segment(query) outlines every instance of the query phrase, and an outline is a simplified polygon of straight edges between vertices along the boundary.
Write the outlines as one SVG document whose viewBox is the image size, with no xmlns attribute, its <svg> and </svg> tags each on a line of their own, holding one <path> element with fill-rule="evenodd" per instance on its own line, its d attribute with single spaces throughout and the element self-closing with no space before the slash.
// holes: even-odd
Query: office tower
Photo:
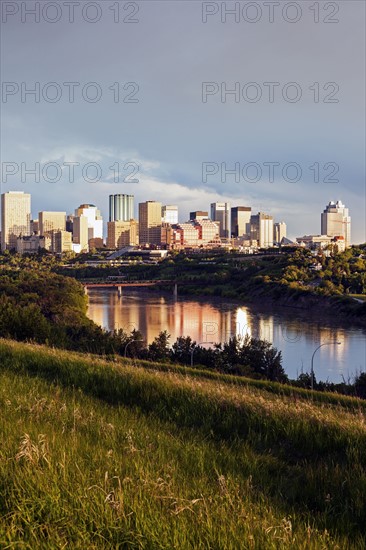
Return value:
<svg viewBox="0 0 366 550">
<path fill-rule="evenodd" d="M 39 221 L 38 219 L 36 220 L 31 220 L 30 225 L 30 235 L 39 234 Z"/>
<path fill-rule="evenodd" d="M 41 236 L 45 236 L 47 234 L 52 231 L 64 231 L 66 228 L 66 212 L 55 212 L 43 211 L 39 213 L 38 217 L 39 221 L 39 231 Z"/>
<path fill-rule="evenodd" d="M 256 215 L 252 215 L 250 220 L 251 236 L 251 240 L 257 241 L 259 247 L 264 248 L 273 247 L 273 217 L 264 213 L 260 212 Z"/>
<path fill-rule="evenodd" d="M 60 254 L 67 252 L 72 252 L 73 248 L 72 235 L 70 232 L 63 230 L 55 230 L 51 232 L 51 250 L 53 253 Z"/>
<path fill-rule="evenodd" d="M 73 222 L 74 216 L 72 215 L 68 215 L 66 221 L 66 231 L 73 233 Z"/>
<path fill-rule="evenodd" d="M 83 216 L 87 218 L 88 222 L 88 240 L 98 238 L 103 238 L 103 220 L 100 212 L 95 205 L 89 204 L 81 204 L 75 211 L 75 216 Z"/>
<path fill-rule="evenodd" d="M 127 246 L 134 246 L 138 245 L 139 240 L 138 233 L 139 225 L 137 221 L 132 219 L 128 221 L 115 221 L 107 223 L 107 248 L 112 249 L 121 249 Z"/>
<path fill-rule="evenodd" d="M 139 238 L 140 244 L 153 244 L 157 245 L 161 244 L 161 230 L 162 226 L 161 215 L 161 208 L 162 206 L 160 202 L 152 201 L 147 201 L 143 203 L 139 203 Z"/>
<path fill-rule="evenodd" d="M 172 205 L 166 205 L 162 207 L 162 220 L 164 223 L 168 223 L 172 225 L 174 225 L 178 223 L 178 206 Z"/>
<path fill-rule="evenodd" d="M 333 237 L 343 237 L 345 242 L 345 247 L 350 246 L 351 242 L 351 218 L 349 215 L 349 211 L 341 201 L 334 202 L 332 200 L 326 207 L 321 215 L 321 234 Z"/>
<path fill-rule="evenodd" d="M 211 220 L 213 221 L 220 222 L 220 238 L 231 238 L 231 232 L 230 221 L 231 223 L 230 214 L 230 203 L 221 203 L 217 202 L 211 204 Z"/>
<path fill-rule="evenodd" d="M 208 212 L 206 211 L 193 211 L 195 212 L 190 212 L 190 218 L 188 218 L 192 221 L 197 220 L 208 219 Z"/>
<path fill-rule="evenodd" d="M 251 207 L 239 206 L 231 208 L 231 233 L 234 238 L 239 237 L 250 234 L 250 225 L 251 211 Z"/>
<path fill-rule="evenodd" d="M 21 235 L 26 236 L 30 236 L 31 204 L 31 195 L 23 192 L 16 192 L 13 191 L 1 194 L 1 250 L 4 251 L 7 249 L 17 249 L 17 238 Z"/>
<path fill-rule="evenodd" d="M 89 241 L 89 237 L 88 218 L 82 215 L 80 216 L 75 216 L 73 220 L 73 242 L 80 245 L 80 252 L 87 252 L 89 248 L 88 245 Z"/>
<path fill-rule="evenodd" d="M 282 239 L 287 237 L 287 228 L 286 223 L 282 221 L 283 222 L 280 222 L 274 223 L 273 228 L 273 237 L 274 243 L 279 244 L 281 243 Z"/>
<path fill-rule="evenodd" d="M 114 195 L 109 195 L 109 221 L 128 221 L 134 218 L 134 195 L 119 194 Z"/>
</svg>

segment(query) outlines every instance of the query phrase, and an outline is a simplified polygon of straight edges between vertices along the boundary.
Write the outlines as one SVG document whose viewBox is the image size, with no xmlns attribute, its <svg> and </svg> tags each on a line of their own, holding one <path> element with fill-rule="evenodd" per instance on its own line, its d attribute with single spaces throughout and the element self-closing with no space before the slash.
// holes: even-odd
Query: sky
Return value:
<svg viewBox="0 0 366 550">
<path fill-rule="evenodd" d="M 363 1 L 313 2 L 262 2 L 138 1 L 30 1 L 2 1 L 1 76 L 1 159 L 2 167 L 1 192 L 20 190 L 31 193 L 33 218 L 42 210 L 59 210 L 71 213 L 83 202 L 97 205 L 108 220 L 108 195 L 119 193 L 134 194 L 136 213 L 138 203 L 149 199 L 179 206 L 179 221 L 185 221 L 192 210 L 209 210 L 210 202 L 227 201 L 233 206 L 251 206 L 253 210 L 271 213 L 276 221 L 287 221 L 288 237 L 320 233 L 320 214 L 330 200 L 342 200 L 352 216 L 352 243 L 365 242 L 365 5 Z"/>
</svg>

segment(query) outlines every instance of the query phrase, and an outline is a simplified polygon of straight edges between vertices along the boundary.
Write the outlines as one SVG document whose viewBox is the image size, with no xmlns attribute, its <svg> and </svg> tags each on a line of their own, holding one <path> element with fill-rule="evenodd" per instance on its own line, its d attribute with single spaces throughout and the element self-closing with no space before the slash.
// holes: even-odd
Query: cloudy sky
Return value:
<svg viewBox="0 0 366 550">
<path fill-rule="evenodd" d="M 223 200 L 273 214 L 277 221 L 286 220 L 290 237 L 320 232 L 320 212 L 330 200 L 341 200 L 351 209 L 353 242 L 365 242 L 365 5 L 363 1 L 313 2 L 226 2 L 226 9 L 240 8 L 235 14 L 225 14 L 220 2 L 179 1 L 99 2 L 3 1 L 1 50 L 2 76 L 2 180 L 1 191 L 22 190 L 32 193 L 32 213 L 35 218 L 39 210 L 64 210 L 70 213 L 83 201 L 96 204 L 108 218 L 108 194 L 115 193 L 135 194 L 135 204 L 146 199 L 179 205 L 181 222 L 192 209 L 208 209 L 211 202 Z M 36 168 L 36 175 L 25 171 Z M 23 10 L 35 10 L 35 16 Z"/>
</svg>

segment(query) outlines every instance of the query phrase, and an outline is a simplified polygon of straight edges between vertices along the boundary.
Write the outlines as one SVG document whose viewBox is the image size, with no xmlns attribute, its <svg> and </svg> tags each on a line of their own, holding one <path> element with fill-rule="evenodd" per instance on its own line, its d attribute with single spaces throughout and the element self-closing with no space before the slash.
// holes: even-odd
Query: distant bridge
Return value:
<svg viewBox="0 0 366 550">
<path fill-rule="evenodd" d="M 178 287 L 177 282 L 173 280 L 143 280 L 139 281 L 133 280 L 129 281 L 123 280 L 125 281 L 117 281 L 85 282 L 81 281 L 87 294 L 89 288 L 117 288 L 119 297 L 122 296 L 122 288 L 139 287 L 151 287 L 159 285 L 173 285 L 173 294 L 177 297 Z M 188 281 L 182 284 L 189 284 Z"/>
</svg>

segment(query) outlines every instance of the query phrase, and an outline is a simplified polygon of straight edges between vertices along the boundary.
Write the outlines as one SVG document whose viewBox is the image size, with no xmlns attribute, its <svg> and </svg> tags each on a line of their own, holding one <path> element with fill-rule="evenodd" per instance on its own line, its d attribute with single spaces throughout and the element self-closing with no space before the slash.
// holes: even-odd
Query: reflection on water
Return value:
<svg viewBox="0 0 366 550">
<path fill-rule="evenodd" d="M 179 336 L 189 336 L 198 343 L 226 341 L 235 334 L 243 336 L 247 335 L 268 340 L 283 353 L 283 365 L 290 378 L 296 378 L 301 371 L 310 372 L 311 355 L 318 345 L 330 341 L 340 341 L 342 345 L 327 345 L 320 349 L 314 359 L 314 368 L 317 379 L 338 382 L 360 371 L 366 371 L 366 335 L 362 329 L 352 328 L 348 329 L 329 326 L 315 318 L 309 319 L 304 318 L 301 313 L 291 311 L 284 313 L 258 311 L 252 306 L 237 306 L 233 303 L 198 301 L 188 298 L 180 298 L 176 300 L 168 295 L 163 297 L 153 293 L 125 290 L 122 298 L 118 298 L 117 291 L 104 289 L 89 290 L 89 302 L 88 315 L 96 323 L 109 330 L 122 328 L 128 332 L 134 329 L 140 330 L 149 344 L 163 330 L 167 330 L 171 336 L 171 343 Z"/>
</svg>

